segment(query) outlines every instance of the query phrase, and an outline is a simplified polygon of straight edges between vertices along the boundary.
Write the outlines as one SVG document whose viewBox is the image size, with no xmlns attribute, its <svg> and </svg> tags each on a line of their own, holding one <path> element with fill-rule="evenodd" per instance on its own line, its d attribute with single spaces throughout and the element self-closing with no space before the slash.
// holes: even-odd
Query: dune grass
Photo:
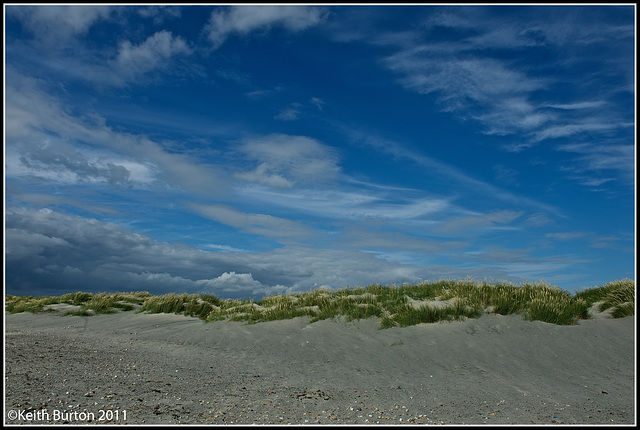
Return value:
<svg viewBox="0 0 640 430">
<path fill-rule="evenodd" d="M 107 293 L 94 294 L 79 292 L 56 297 L 33 297 L 5 295 L 6 311 L 11 313 L 24 312 L 41 312 L 47 310 L 49 305 L 64 303 L 77 306 L 77 310 L 65 313 L 72 315 L 86 315 L 132 310 L 145 313 L 173 313 L 199 318 L 206 322 L 227 320 L 254 323 L 308 316 L 311 322 L 327 319 L 342 318 L 348 321 L 375 317 L 379 319 L 381 328 L 477 318 L 486 313 L 505 315 L 520 314 L 525 319 L 564 325 L 576 324 L 577 320 L 590 318 L 589 309 L 596 303 L 600 303 L 598 311 L 612 308 L 611 317 L 616 318 L 635 315 L 635 281 L 627 279 L 612 282 L 596 287 L 588 288 L 573 294 L 543 282 L 518 285 L 507 283 L 479 283 L 470 279 L 458 281 L 446 280 L 399 286 L 383 286 L 375 283 L 367 287 L 347 288 L 332 291 L 321 289 L 295 294 L 266 296 L 261 301 L 220 299 L 213 295 L 177 293 L 154 296 L 147 292 Z"/>
<path fill-rule="evenodd" d="M 607 283 L 597 288 L 588 288 L 577 293 L 576 297 L 583 299 L 590 305 L 599 302 L 599 311 L 604 311 L 613 307 L 611 314 L 613 318 L 618 318 L 635 314 L 635 283 L 631 280 L 625 279 Z"/>
<path fill-rule="evenodd" d="M 28 312 L 36 313 L 44 310 L 45 306 L 52 304 L 56 304 L 60 303 L 60 297 L 44 297 L 22 296 L 5 295 L 5 310 L 11 314 L 15 313 Z"/>
<path fill-rule="evenodd" d="M 10 313 L 29 312 L 35 313 L 46 311 L 54 311 L 54 309 L 48 309 L 49 305 L 64 304 L 72 305 L 78 307 L 78 309 L 65 312 L 64 315 L 69 315 L 86 316 L 98 313 L 111 313 L 115 312 L 119 309 L 125 311 L 134 309 L 137 305 L 141 305 L 147 298 L 152 297 L 150 293 L 146 292 L 114 293 L 104 293 L 94 294 L 82 292 L 77 292 L 55 297 L 42 297 L 5 295 L 5 310 Z"/>
</svg>

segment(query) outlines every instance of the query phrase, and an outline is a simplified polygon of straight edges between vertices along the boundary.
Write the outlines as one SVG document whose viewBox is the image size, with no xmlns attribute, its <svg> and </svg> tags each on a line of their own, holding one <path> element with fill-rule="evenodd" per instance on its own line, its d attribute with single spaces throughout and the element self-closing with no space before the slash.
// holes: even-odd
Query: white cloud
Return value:
<svg viewBox="0 0 640 430">
<path fill-rule="evenodd" d="M 626 236 L 624 239 L 618 236 L 614 235 L 609 235 L 605 236 L 598 236 L 593 238 L 590 246 L 594 248 L 600 248 L 611 249 L 624 252 L 631 253 L 635 253 L 636 249 L 633 242 L 634 240 L 632 236 Z"/>
<path fill-rule="evenodd" d="M 564 261 L 560 259 L 561 260 L 546 262 L 547 261 L 524 262 L 509 262 L 501 263 L 500 266 L 514 278 L 519 278 L 531 282 L 538 282 L 538 281 L 551 283 L 555 282 L 556 277 L 568 268 L 572 262 L 571 260 Z M 488 256 L 489 258 L 493 258 L 493 256 Z M 561 274 L 559 278 L 564 277 Z M 544 276 L 540 274 L 545 274 Z"/>
<path fill-rule="evenodd" d="M 106 151 L 82 150 L 61 140 L 53 139 L 48 139 L 41 143 L 30 142 L 13 145 L 7 149 L 6 169 L 8 176 L 19 177 L 38 177 L 54 182 L 70 184 L 103 182 L 116 186 L 130 187 L 135 183 L 140 186 L 142 181 L 150 179 L 148 174 L 149 168 L 143 164 L 131 161 L 121 163 L 119 157 Z M 135 175 L 134 177 L 129 169 L 134 169 Z"/>
<path fill-rule="evenodd" d="M 583 185 L 590 187 L 595 190 L 600 190 L 596 187 L 600 187 L 603 184 L 617 180 L 611 177 L 603 178 L 587 177 L 578 175 L 575 175 L 570 178 L 577 181 Z"/>
<path fill-rule="evenodd" d="M 293 121 L 299 119 L 300 114 L 308 107 L 312 106 L 316 108 L 317 111 L 322 111 L 325 102 L 320 99 L 314 97 L 306 104 L 296 103 L 292 103 L 289 108 L 284 109 L 277 114 L 274 118 L 279 120 L 286 121 Z"/>
<path fill-rule="evenodd" d="M 240 249 L 232 247 L 228 245 L 212 244 L 206 244 L 202 246 L 204 248 L 216 250 L 222 252 L 249 252 L 246 250 Z"/>
<path fill-rule="evenodd" d="M 255 294 L 259 292 L 264 293 L 265 288 L 261 283 L 254 279 L 251 273 L 245 273 L 237 274 L 233 271 L 229 272 L 226 272 L 214 279 L 203 280 L 199 280 L 194 283 L 201 289 L 200 293 L 218 293 L 223 292 L 227 293 L 242 294 L 246 295 L 248 293 Z"/>
<path fill-rule="evenodd" d="M 439 177 L 444 177 L 454 181 L 476 195 L 477 193 L 514 204 L 532 207 L 554 214 L 559 214 L 558 209 L 545 203 L 542 203 L 528 197 L 517 195 L 483 181 L 471 177 L 460 169 L 429 156 L 414 151 L 397 142 L 379 138 L 364 132 L 348 130 L 354 142 L 374 148 L 382 153 L 395 158 L 400 161 L 409 161 L 423 167 Z"/>
<path fill-rule="evenodd" d="M 94 23 L 100 20 L 108 18 L 111 12 L 112 8 L 108 6 L 96 5 L 65 6 L 59 5 L 53 6 L 49 5 L 27 6 L 22 5 L 18 6 L 6 6 L 7 15 L 18 17 L 29 30 L 42 42 L 53 47 L 68 38 L 85 34 Z"/>
<path fill-rule="evenodd" d="M 269 97 L 281 90 L 280 86 L 273 89 L 260 90 L 256 90 L 244 93 L 244 95 L 250 99 L 257 100 L 258 100 Z"/>
<path fill-rule="evenodd" d="M 376 41 L 394 41 L 386 46 L 393 52 L 383 59 L 383 65 L 396 73 L 400 84 L 413 91 L 433 97 L 443 111 L 451 112 L 463 119 L 474 119 L 485 127 L 482 133 L 503 136 L 515 135 L 518 139 L 504 140 L 503 149 L 517 153 L 543 141 L 588 136 L 599 139 L 604 147 L 616 147 L 619 139 L 628 135 L 634 124 L 627 115 L 631 107 L 609 98 L 621 91 L 621 87 L 610 88 L 597 83 L 600 76 L 632 76 L 632 68 L 620 59 L 632 58 L 632 33 L 628 26 L 599 26 L 597 17 L 592 16 L 591 24 L 575 21 L 575 16 L 568 14 L 569 26 L 561 19 L 548 16 L 543 10 L 536 10 L 525 23 L 508 14 L 493 14 L 490 7 L 469 9 L 447 9 L 431 14 L 421 35 L 416 32 L 410 37 L 393 38 L 393 33 L 376 37 Z M 585 153 L 569 169 L 576 171 L 602 170 L 616 164 L 625 181 L 629 182 L 631 156 L 625 162 L 614 156 L 597 157 Z M 523 66 L 532 62 L 515 60 L 520 57 L 532 60 L 538 49 L 558 58 L 557 73 L 549 73 L 537 67 Z M 413 156 L 397 149 L 384 149 L 405 158 L 409 157 L 422 164 L 438 165 L 424 156 Z M 574 94 L 591 94 L 591 100 L 564 98 L 565 93 L 553 90 L 559 85 L 565 86 Z M 586 178 L 579 174 L 575 179 L 593 185 L 610 181 L 613 175 L 605 178 Z M 429 32 L 438 32 L 443 26 L 448 28 L 443 37 L 431 38 Z M 514 52 L 513 59 L 495 55 L 496 50 Z M 602 55 L 593 56 L 599 46 L 607 46 Z M 487 190 L 493 187 L 474 181 L 467 181 Z M 494 190 L 503 197 L 517 197 L 500 190 Z M 464 174 L 459 173 L 452 176 L 464 178 Z M 585 65 L 603 64 L 594 68 Z"/>
<path fill-rule="evenodd" d="M 503 210 L 486 214 L 482 214 L 463 217 L 446 221 L 434 228 L 434 231 L 457 235 L 468 235 L 471 231 L 480 232 L 490 228 L 495 228 L 496 226 L 507 225 L 511 223 L 523 215 L 523 211 Z"/>
<path fill-rule="evenodd" d="M 153 183 L 162 183 L 166 186 L 208 195 L 226 188 L 225 182 L 220 174 L 221 168 L 203 163 L 187 155 L 167 152 L 159 143 L 144 136 L 118 132 L 106 125 L 103 118 L 87 114 L 82 117 L 74 116 L 60 99 L 52 96 L 41 89 L 42 82 L 33 79 L 14 76 L 11 84 L 6 85 L 6 113 L 7 123 L 5 131 L 8 160 L 7 174 L 25 174 L 30 161 L 30 171 L 44 177 L 59 175 L 57 179 L 72 182 L 82 177 L 119 183 L 136 186 L 147 186 Z M 50 152 L 41 152 L 50 145 Z"/>
<path fill-rule="evenodd" d="M 259 138 L 247 139 L 240 144 L 238 148 L 248 159 L 256 161 L 258 165 L 255 170 L 247 172 L 237 172 L 236 177 L 261 184 L 283 188 L 290 188 L 299 183 L 314 183 L 323 182 L 334 179 L 340 172 L 337 153 L 334 149 L 314 139 L 303 136 L 294 136 L 279 134 L 273 134 Z"/>
<path fill-rule="evenodd" d="M 322 100 L 316 97 L 312 97 L 310 101 L 319 111 L 322 111 L 323 107 L 325 104 L 326 103 Z"/>
<path fill-rule="evenodd" d="M 36 40 L 20 39 L 11 43 L 10 47 L 20 54 L 22 61 L 16 63 L 30 64 L 26 74 L 32 74 L 33 70 L 53 80 L 59 80 L 59 76 L 90 82 L 102 86 L 121 86 L 154 70 L 161 69 L 167 70 L 173 59 L 181 55 L 190 55 L 192 51 L 188 44 L 182 37 L 173 35 L 170 31 L 164 30 L 156 32 L 140 42 L 132 42 L 126 39 L 126 33 L 118 34 L 119 46 L 113 46 L 114 41 L 106 41 L 104 46 L 88 46 L 82 38 L 94 25 L 102 20 L 111 19 L 112 10 L 117 10 L 113 15 L 118 14 L 124 26 L 128 16 L 124 9 L 95 5 L 82 6 L 18 6 L 10 8 L 11 14 L 21 20 L 24 26 L 36 34 Z M 192 67 L 189 73 L 196 73 Z"/>
<path fill-rule="evenodd" d="M 298 212 L 302 212 L 316 216 L 337 219 L 385 218 L 391 220 L 406 222 L 411 219 L 415 219 L 424 217 L 448 210 L 451 206 L 448 199 L 442 198 L 410 197 L 413 191 L 404 196 L 400 197 L 387 191 L 375 193 L 363 191 L 346 191 L 311 189 L 300 189 L 296 191 L 283 191 L 266 189 L 259 186 L 243 187 L 239 193 L 251 201 L 280 206 Z"/>
<path fill-rule="evenodd" d="M 576 163 L 565 167 L 565 170 L 579 174 L 575 177 L 585 185 L 598 186 L 616 178 L 585 177 L 581 174 L 588 173 L 617 172 L 616 177 L 620 179 L 625 183 L 630 185 L 633 184 L 635 171 L 635 146 L 631 144 L 617 144 L 599 145 L 588 143 L 576 143 L 557 146 L 557 150 L 579 154 Z"/>
<path fill-rule="evenodd" d="M 419 254 L 428 261 L 434 255 L 442 255 L 468 246 L 468 243 L 461 241 L 443 241 L 430 239 L 419 234 L 410 234 L 394 231 L 386 231 L 385 229 L 372 225 L 367 228 L 367 224 L 363 223 L 359 223 L 346 230 L 340 237 L 339 242 L 342 246 L 363 251 L 369 250 L 387 255 L 391 252 L 396 253 L 401 252 Z"/>
<path fill-rule="evenodd" d="M 385 59 L 386 66 L 400 75 L 400 82 L 408 88 L 423 94 L 435 93 L 446 111 L 458 111 L 462 109 L 475 108 L 475 104 L 479 104 L 491 113 L 499 105 L 499 101 L 517 97 L 521 100 L 527 94 L 544 87 L 543 79 L 533 78 L 517 70 L 508 67 L 506 63 L 496 59 L 476 57 L 464 58 L 444 57 L 429 46 L 407 48 Z"/>
<path fill-rule="evenodd" d="M 283 188 L 293 188 L 294 183 L 277 173 L 274 173 L 273 170 L 268 163 L 261 163 L 255 170 L 246 172 L 236 172 L 235 177 L 246 181 L 263 184 L 270 187 Z"/>
<path fill-rule="evenodd" d="M 511 185 L 518 185 L 518 181 L 517 177 L 518 175 L 518 171 L 514 169 L 509 168 L 500 163 L 495 165 L 494 165 L 492 169 L 497 180 L 500 182 Z"/>
<path fill-rule="evenodd" d="M 545 234 L 545 237 L 555 239 L 561 240 L 563 241 L 576 239 L 581 238 L 587 235 L 589 233 L 583 232 L 563 232 L 559 233 L 549 233 Z"/>
<path fill-rule="evenodd" d="M 543 213 L 534 213 L 525 220 L 524 222 L 529 225 L 535 227 L 540 227 L 548 225 L 553 224 L 553 219 L 549 218 L 547 214 Z"/>
<path fill-rule="evenodd" d="M 299 111 L 300 110 L 294 107 L 293 107 L 284 110 L 277 114 L 277 115 L 273 118 L 285 121 L 292 121 L 298 119 Z"/>
<path fill-rule="evenodd" d="M 634 123 L 607 122 L 584 122 L 586 123 L 566 124 L 551 126 L 541 130 L 535 133 L 535 141 L 540 141 L 548 139 L 558 138 L 570 136 L 581 133 L 607 131 L 622 128 L 629 128 L 634 126 Z M 600 121 L 602 121 L 604 118 L 596 118 Z M 591 118 L 593 121 L 595 118 Z"/>
<path fill-rule="evenodd" d="M 208 218 L 236 228 L 246 233 L 255 234 L 274 238 L 281 241 L 296 240 L 302 239 L 308 237 L 312 234 L 310 230 L 300 223 L 286 219 L 263 214 L 258 214 L 244 213 L 227 206 L 221 205 L 211 205 L 191 204 L 191 207 L 199 214 Z"/>
<path fill-rule="evenodd" d="M 399 83 L 407 88 L 422 94 L 433 96 L 443 110 L 454 113 L 463 119 L 473 118 L 485 126 L 487 134 L 519 136 L 518 142 L 505 144 L 505 148 L 515 152 L 534 145 L 543 140 L 570 136 L 586 132 L 603 134 L 629 126 L 629 121 L 620 120 L 628 110 L 607 99 L 605 95 L 616 94 L 621 88 L 606 88 L 597 81 L 599 75 L 621 75 L 632 81 L 633 31 L 629 26 L 606 25 L 594 15 L 579 21 L 576 14 L 570 12 L 559 17 L 551 15 L 544 9 L 533 9 L 525 22 L 510 13 L 494 13 L 491 8 L 448 8 L 433 11 L 424 23 L 421 34 L 412 29 L 411 37 L 393 37 L 400 35 L 405 36 L 405 31 L 360 38 L 377 44 L 387 40 L 387 46 L 396 50 L 382 61 L 387 68 L 397 73 Z M 526 66 L 519 58 L 535 61 L 537 51 L 558 58 L 552 74 L 537 67 Z M 595 100 L 583 101 L 564 100 L 539 102 L 540 97 L 560 97 L 565 93 L 554 90 L 559 85 L 565 86 L 576 94 L 595 94 Z M 513 52 L 508 59 L 497 52 Z M 607 113 L 601 111 L 605 105 L 609 108 Z M 595 61 L 604 66 L 594 67 Z"/>
<path fill-rule="evenodd" d="M 165 22 L 165 21 L 175 19 L 181 17 L 182 13 L 181 7 L 169 6 L 147 6 L 143 7 L 140 7 L 137 11 L 139 15 L 145 18 L 149 18 L 153 20 L 154 24 L 159 25 Z"/>
<path fill-rule="evenodd" d="M 99 266 L 92 271 L 91 276 L 106 276 L 116 283 L 143 287 L 145 292 L 151 288 L 159 294 L 171 292 L 171 293 L 179 291 L 183 292 L 187 291 L 194 292 L 196 285 L 194 281 L 180 276 L 175 276 L 165 272 L 151 272 L 143 269 L 142 271 L 129 271 L 124 266 L 118 273 L 110 274 L 114 267 L 104 266 Z"/>
<path fill-rule="evenodd" d="M 325 18 L 322 8 L 302 6 L 248 6 L 242 5 L 213 11 L 205 30 L 214 48 L 220 47 L 231 34 L 245 35 L 253 31 L 268 29 L 272 26 L 279 25 L 290 31 L 300 31 L 319 23 Z"/>
<path fill-rule="evenodd" d="M 473 114 L 473 118 L 487 125 L 488 129 L 484 132 L 487 134 L 508 135 L 513 133 L 517 130 L 523 133 L 526 133 L 538 130 L 544 124 L 554 120 L 555 116 L 548 112 L 543 112 L 539 110 L 522 96 L 504 98 L 500 101 L 495 101 L 491 109 L 487 112 L 480 114 Z M 526 141 L 520 145 L 526 145 Z"/>
<path fill-rule="evenodd" d="M 585 102 L 578 102 L 567 104 L 549 104 L 548 107 L 557 109 L 570 110 L 592 109 L 601 107 L 607 104 L 607 102 L 603 100 L 597 100 L 599 101 Z"/>
<path fill-rule="evenodd" d="M 163 30 L 148 37 L 145 41 L 138 45 L 134 45 L 128 40 L 122 41 L 119 46 L 118 55 L 115 61 L 119 74 L 124 74 L 131 79 L 155 69 L 163 65 L 172 57 L 178 55 L 189 55 L 191 51 L 186 42 L 179 36 L 174 37 L 170 31 Z"/>
</svg>

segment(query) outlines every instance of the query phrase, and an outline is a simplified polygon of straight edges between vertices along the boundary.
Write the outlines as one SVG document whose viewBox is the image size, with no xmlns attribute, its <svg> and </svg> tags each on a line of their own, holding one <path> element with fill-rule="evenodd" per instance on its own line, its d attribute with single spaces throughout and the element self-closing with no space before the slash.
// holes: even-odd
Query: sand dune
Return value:
<svg viewBox="0 0 640 430">
<path fill-rule="evenodd" d="M 575 326 L 559 326 L 546 323 L 524 321 L 521 316 L 484 315 L 477 319 L 379 330 L 377 318 L 350 322 L 328 320 L 311 323 L 305 318 L 248 325 L 234 322 L 204 323 L 197 319 L 176 315 L 123 313 L 85 317 L 25 313 L 6 316 L 5 341 L 5 420 L 6 424 L 54 422 L 54 411 L 77 412 L 59 416 L 72 423 L 100 422 L 100 411 L 111 410 L 112 421 L 131 424 L 237 424 L 314 424 L 401 424 L 406 423 L 483 424 L 635 424 L 635 316 L 616 320 L 597 314 Z M 9 411 L 23 411 L 15 420 L 7 419 Z"/>
</svg>

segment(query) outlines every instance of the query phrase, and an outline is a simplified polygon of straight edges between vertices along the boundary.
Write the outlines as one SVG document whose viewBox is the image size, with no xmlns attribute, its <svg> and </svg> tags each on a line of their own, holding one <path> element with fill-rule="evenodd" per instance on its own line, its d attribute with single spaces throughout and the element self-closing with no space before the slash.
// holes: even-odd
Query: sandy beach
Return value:
<svg viewBox="0 0 640 430">
<path fill-rule="evenodd" d="M 204 323 L 198 319 L 170 314 L 137 314 L 132 311 L 84 317 L 45 313 L 5 314 L 5 424 L 63 423 L 174 424 L 629 424 L 635 424 L 635 317 L 612 319 L 601 313 L 572 327 L 525 321 L 520 315 L 506 316 L 488 314 L 476 319 L 379 330 L 377 318 L 355 321 L 327 320 L 311 323 L 306 317 L 251 325 L 234 322 Z"/>
</svg>

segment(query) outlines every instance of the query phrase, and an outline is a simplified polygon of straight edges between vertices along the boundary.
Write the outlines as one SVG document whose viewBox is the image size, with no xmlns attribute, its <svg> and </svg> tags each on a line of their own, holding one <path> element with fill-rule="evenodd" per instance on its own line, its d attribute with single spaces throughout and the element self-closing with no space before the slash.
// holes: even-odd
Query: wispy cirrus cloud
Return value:
<svg viewBox="0 0 640 430">
<path fill-rule="evenodd" d="M 375 224 L 360 223 L 346 230 L 340 239 L 342 245 L 351 249 L 368 250 L 385 254 L 389 252 L 400 252 L 417 253 L 427 256 L 424 258 L 433 258 L 434 255 L 439 255 L 457 252 L 469 247 L 469 243 L 463 240 L 436 240 L 426 235 L 404 233 L 400 231 L 386 231 Z"/>
<path fill-rule="evenodd" d="M 582 133 L 593 132 L 605 132 L 621 128 L 631 128 L 635 125 L 632 123 L 612 123 L 604 122 L 604 118 L 600 118 L 601 122 L 593 122 L 594 118 L 590 118 L 591 122 L 566 124 L 548 127 L 535 133 L 534 141 L 540 141 L 549 139 L 567 137 Z"/>
<path fill-rule="evenodd" d="M 516 194 L 510 191 L 473 177 L 461 169 L 437 159 L 411 149 L 401 143 L 382 138 L 366 132 L 351 129 L 346 132 L 355 143 L 369 147 L 402 161 L 409 161 L 425 168 L 435 175 L 447 178 L 463 186 L 466 190 L 513 204 L 534 208 L 559 216 L 564 216 L 556 207 L 529 197 Z"/>
<path fill-rule="evenodd" d="M 598 100 L 594 101 L 590 101 L 576 102 L 568 104 L 550 104 L 546 106 L 557 109 L 568 110 L 575 110 L 590 109 L 599 108 L 604 106 L 608 103 L 603 100 Z"/>
<path fill-rule="evenodd" d="M 310 216 L 336 220 L 384 219 L 396 222 L 406 223 L 415 220 L 429 221 L 427 217 L 451 210 L 451 199 L 439 197 L 425 197 L 422 192 L 417 196 L 415 190 L 388 191 L 371 190 L 371 184 L 348 191 L 317 188 L 303 188 L 296 190 L 284 190 L 266 189 L 262 187 L 243 187 L 238 194 L 250 201 L 273 205 Z"/>
<path fill-rule="evenodd" d="M 506 62 L 491 58 L 441 58 L 439 62 L 434 59 L 433 50 L 427 47 L 426 49 L 408 49 L 386 58 L 385 63 L 388 68 L 402 75 L 400 83 L 412 90 L 424 94 L 435 93 L 446 111 L 456 111 L 469 108 L 476 104 L 487 106 L 499 105 L 504 99 L 508 102 L 515 98 L 521 98 L 518 102 L 522 108 L 528 108 L 523 96 L 545 87 L 544 79 L 531 77 L 520 71 L 508 66 Z"/>
<path fill-rule="evenodd" d="M 300 119 L 301 115 L 308 113 L 310 107 L 316 108 L 313 111 L 322 111 L 325 102 L 317 97 L 313 97 L 306 103 L 300 103 L 296 102 L 292 103 L 287 107 L 281 110 L 274 118 L 283 121 L 294 121 Z"/>
<path fill-rule="evenodd" d="M 545 237 L 564 241 L 565 240 L 570 240 L 582 238 L 588 235 L 588 233 L 584 232 L 561 232 L 559 233 L 549 233 L 545 234 Z"/>
<path fill-rule="evenodd" d="M 466 216 L 445 221 L 433 229 L 435 232 L 450 234 L 456 236 L 461 236 L 468 235 L 472 230 L 476 234 L 480 233 L 487 229 L 498 228 L 504 228 L 523 215 L 523 211 L 503 210 L 489 213 Z"/>
<path fill-rule="evenodd" d="M 236 228 L 245 233 L 273 238 L 280 241 L 287 242 L 292 240 L 297 241 L 305 239 L 313 235 L 311 230 L 299 222 L 264 214 L 254 213 L 245 213 L 225 205 L 206 205 L 194 203 L 189 205 L 195 212 L 203 216 L 229 226 Z"/>
<path fill-rule="evenodd" d="M 546 88 L 552 80 L 539 74 L 535 75 L 500 56 L 492 55 L 493 49 L 520 49 L 541 43 L 523 26 L 523 21 L 509 22 L 504 16 L 498 19 L 478 8 L 470 8 L 451 10 L 445 9 L 432 14 L 426 21 L 422 30 L 415 30 L 412 37 L 403 39 L 377 38 L 377 43 L 384 43 L 390 40 L 397 48 L 396 52 L 384 58 L 384 66 L 397 73 L 401 85 L 422 94 L 434 96 L 443 110 L 476 119 L 487 126 L 487 134 L 509 134 L 534 129 L 552 118 L 547 114 L 539 111 L 531 95 Z M 441 38 L 442 29 L 448 29 L 443 33 L 449 35 Z"/>
<path fill-rule="evenodd" d="M 581 11 L 554 17 L 550 9 L 531 7 L 526 21 L 515 17 L 518 11 L 496 14 L 489 8 L 436 8 L 422 24 L 401 31 L 359 35 L 356 39 L 380 46 L 391 52 L 382 58 L 381 64 L 396 74 L 398 83 L 406 88 L 434 99 L 443 111 L 452 113 L 464 121 L 473 120 L 483 125 L 485 134 L 503 136 L 503 149 L 516 153 L 549 141 L 556 145 L 562 145 L 565 138 L 601 140 L 607 146 L 621 138 L 632 139 L 633 121 L 633 100 L 628 89 L 633 87 L 633 27 L 625 24 L 595 25 L 601 17 Z M 539 56 L 555 59 L 553 69 L 533 66 Z M 581 157 L 579 163 L 596 167 L 595 161 Z M 607 76 L 615 77 L 616 86 L 611 85 Z M 620 86 L 620 79 L 626 79 L 629 84 Z M 579 79 L 575 74 L 576 68 L 582 72 Z"/>
<path fill-rule="evenodd" d="M 419 93 L 434 96 L 443 110 L 477 120 L 485 125 L 487 134 L 509 135 L 521 132 L 529 136 L 529 144 L 552 138 L 569 136 L 586 132 L 603 131 L 630 126 L 626 121 L 611 121 L 610 116 L 592 109 L 604 106 L 607 101 L 543 103 L 537 100 L 537 93 L 547 91 L 557 83 L 559 77 L 531 72 L 501 58 L 493 58 L 484 51 L 478 51 L 474 43 L 464 40 L 462 46 L 443 50 L 440 43 L 406 46 L 386 58 L 384 64 L 399 75 L 399 82 L 404 86 Z M 561 111 L 587 110 L 591 109 L 590 115 L 578 123 L 573 115 L 562 115 Z M 464 48 L 465 43 L 472 43 L 472 46 Z"/>
<path fill-rule="evenodd" d="M 630 185 L 634 184 L 635 164 L 635 147 L 631 144 L 616 144 L 612 142 L 606 145 L 599 145 L 591 143 L 586 143 L 564 144 L 557 147 L 557 151 L 568 152 L 577 154 L 577 163 L 564 168 L 573 174 L 575 178 L 586 185 L 590 186 L 597 187 L 603 183 L 613 180 L 621 181 L 625 184 Z M 604 177 L 594 175 L 605 175 Z"/>
</svg>

